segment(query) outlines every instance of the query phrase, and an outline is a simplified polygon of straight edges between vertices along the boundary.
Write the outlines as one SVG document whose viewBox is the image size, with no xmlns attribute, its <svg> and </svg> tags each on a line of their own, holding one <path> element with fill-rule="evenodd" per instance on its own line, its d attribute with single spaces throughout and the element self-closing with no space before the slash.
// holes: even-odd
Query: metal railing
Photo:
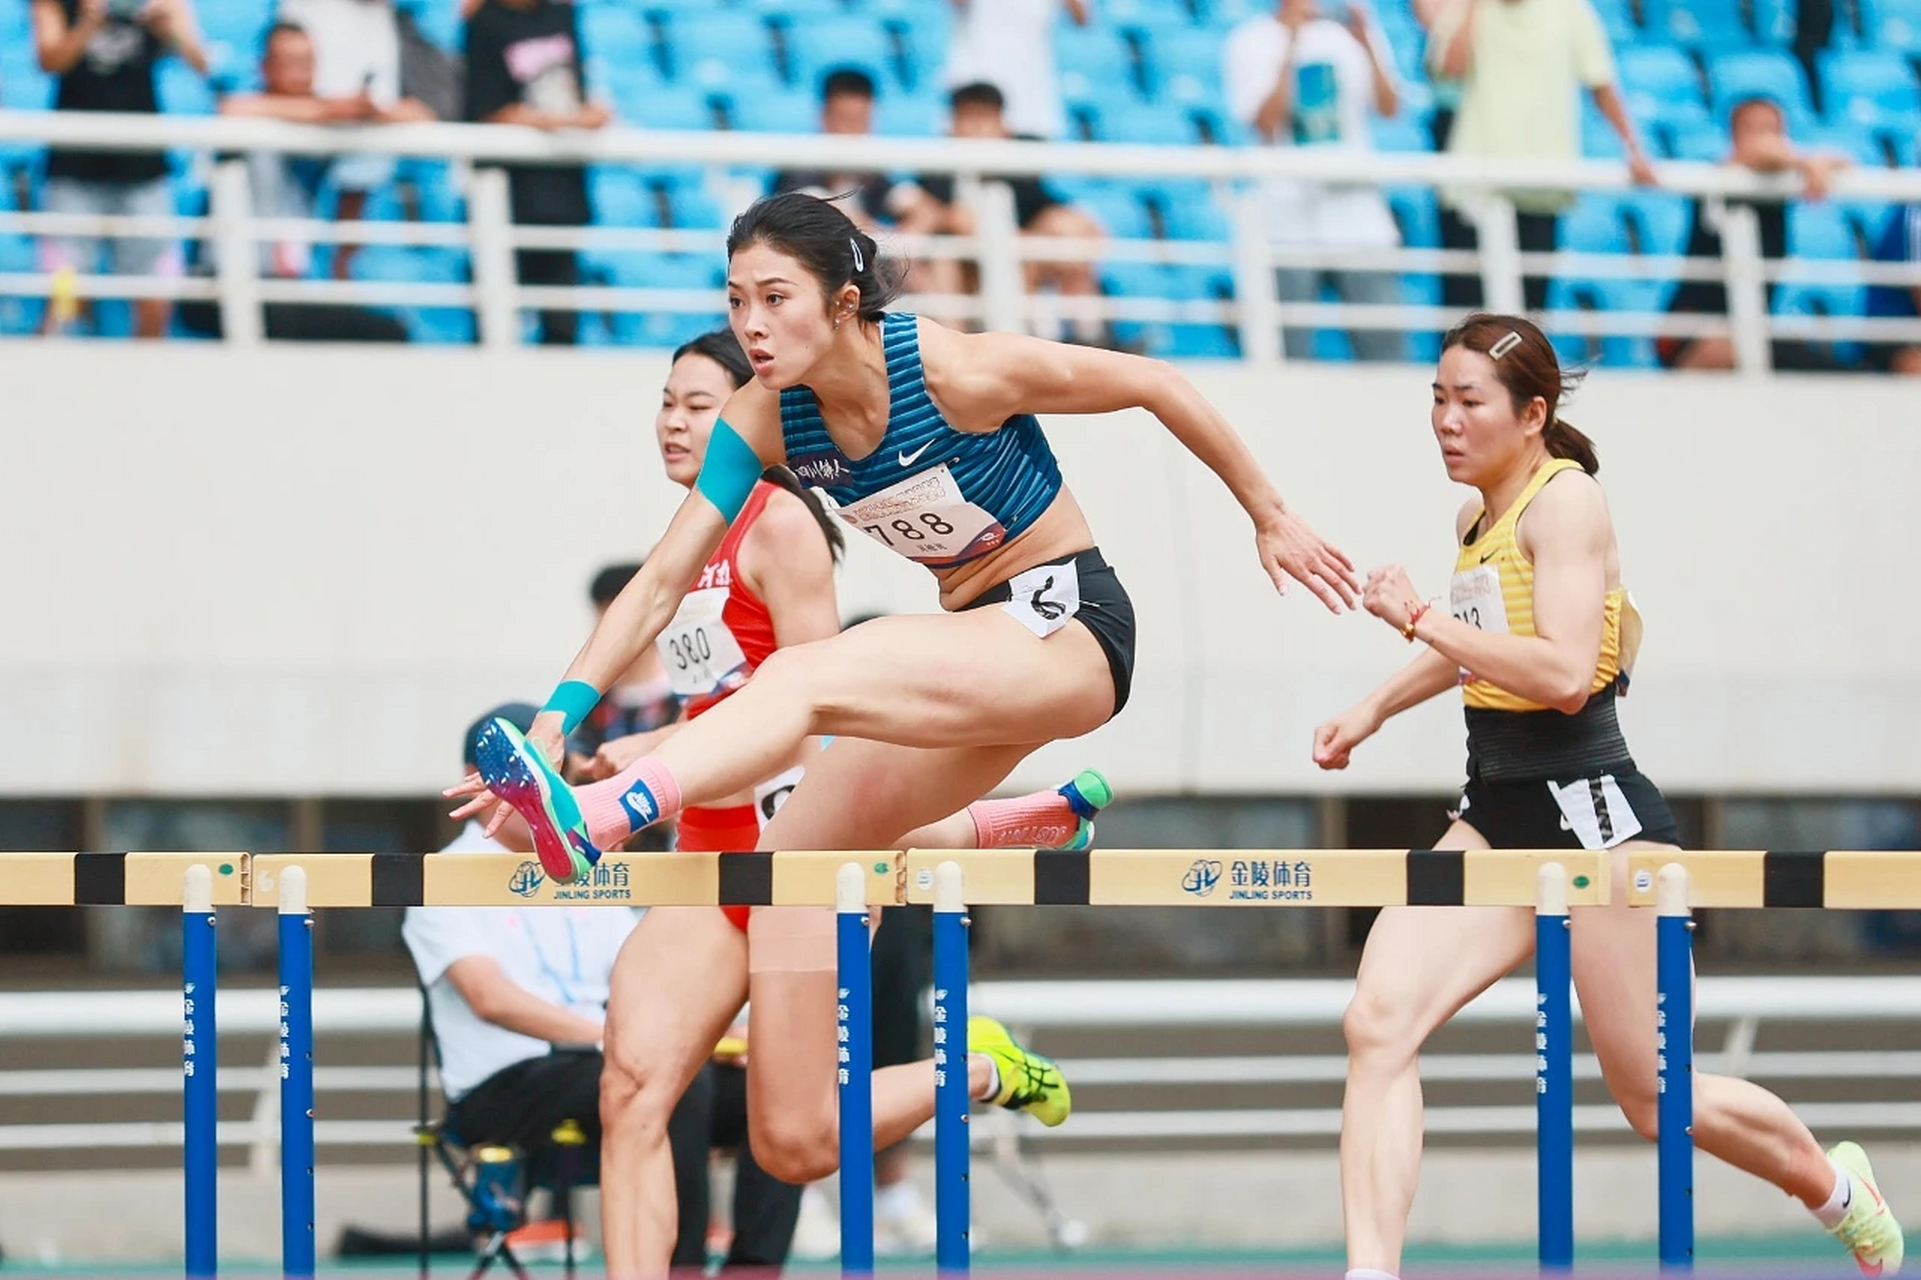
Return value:
<svg viewBox="0 0 1921 1280">
<path fill-rule="evenodd" d="M 910 296 L 909 305 L 930 314 L 996 329 L 1044 331 L 1065 321 L 1200 324 L 1231 330 L 1243 358 L 1262 365 L 1282 361 L 1281 327 L 1372 328 L 1431 334 L 1459 317 L 1445 306 L 1280 301 L 1273 272 L 1284 266 L 1478 276 L 1487 307 L 1520 311 L 1525 275 L 1577 280 L 1709 280 L 1726 286 L 1727 316 L 1578 308 L 1549 311 L 1543 318 L 1550 332 L 1593 337 L 1731 337 L 1742 370 L 1766 371 L 1773 340 L 1921 342 L 1921 320 L 1769 314 L 1769 283 L 1921 286 L 1921 267 L 1842 259 L 1765 261 L 1755 210 L 1731 199 L 1794 197 L 1797 180 L 1679 161 L 1657 168 L 1664 192 L 1705 200 L 1725 246 L 1720 261 L 1656 254 L 1522 253 L 1506 188 L 1551 188 L 1613 196 L 1631 191 L 1624 164 L 1598 161 L 1556 163 L 1300 148 L 1187 147 L 610 129 L 551 133 L 513 126 L 434 124 L 330 128 L 252 119 L 0 111 L 0 143 L 120 150 L 185 149 L 204 159 L 261 150 L 313 155 L 371 152 L 458 162 L 465 196 L 465 221 L 328 222 L 255 216 L 242 160 L 205 160 L 210 210 L 205 218 L 137 218 L 0 211 L 0 233 L 163 236 L 202 240 L 217 249 L 212 278 L 81 277 L 67 285 L 77 297 L 167 297 L 216 301 L 227 343 L 249 345 L 263 340 L 262 303 L 291 302 L 469 309 L 482 345 L 505 348 L 520 341 L 519 312 L 528 309 L 716 315 L 723 309 L 711 290 L 590 285 L 567 288 L 516 284 L 513 254 L 523 248 L 711 254 L 718 258 L 724 235 L 717 229 L 516 226 L 511 222 L 506 177 L 485 162 L 539 161 L 702 170 L 730 213 L 759 191 L 759 175 L 774 167 L 951 174 L 978 222 L 975 236 L 894 237 L 889 249 L 913 257 L 977 261 L 978 294 Z M 1466 191 L 1479 251 L 1398 248 L 1361 251 L 1275 245 L 1262 206 L 1261 181 L 1269 178 Z M 994 176 L 1203 181 L 1230 229 L 1227 240 L 1148 238 L 1063 239 L 1019 234 L 1010 191 Z M 258 247 L 282 240 L 316 244 L 389 244 L 465 251 L 466 282 L 352 282 L 262 277 Z M 1073 297 L 1028 292 L 1023 267 L 1030 262 L 1087 261 L 1216 267 L 1232 287 L 1210 297 Z M 1830 200 L 1921 203 L 1921 172 L 1855 168 L 1838 176 Z M 0 296 L 49 297 L 57 286 L 46 274 L 0 274 Z"/>
</svg>

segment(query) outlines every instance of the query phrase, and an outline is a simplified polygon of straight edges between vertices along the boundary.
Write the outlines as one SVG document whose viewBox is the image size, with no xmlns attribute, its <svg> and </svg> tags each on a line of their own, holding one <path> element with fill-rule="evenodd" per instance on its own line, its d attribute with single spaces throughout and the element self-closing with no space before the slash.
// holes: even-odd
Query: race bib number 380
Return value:
<svg viewBox="0 0 1921 1280">
<path fill-rule="evenodd" d="M 684 698 L 696 698 L 718 693 L 737 672 L 744 677 L 746 658 L 738 642 L 724 620 L 723 613 L 730 589 L 722 587 L 688 592 L 674 618 L 657 640 L 657 648 L 674 692 Z"/>
<path fill-rule="evenodd" d="M 920 563 L 940 564 L 970 559 L 998 547 L 1006 537 L 1004 526 L 990 512 L 966 501 L 946 464 L 908 478 L 862 500 L 836 508 L 839 517 L 891 551 Z"/>
</svg>

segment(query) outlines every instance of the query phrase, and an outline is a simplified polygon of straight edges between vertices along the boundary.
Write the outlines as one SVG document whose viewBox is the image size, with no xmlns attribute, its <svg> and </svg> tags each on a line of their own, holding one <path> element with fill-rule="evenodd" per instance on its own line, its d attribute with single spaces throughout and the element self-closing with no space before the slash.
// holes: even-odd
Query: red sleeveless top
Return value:
<svg viewBox="0 0 1921 1280">
<path fill-rule="evenodd" d="M 656 644 L 671 683 L 690 720 L 718 703 L 742 686 L 777 647 L 773 621 L 766 605 L 750 591 L 738 572 L 739 549 L 778 487 L 764 481 L 757 483 L 725 537 L 686 594 L 672 622 L 662 632 Z"/>
</svg>

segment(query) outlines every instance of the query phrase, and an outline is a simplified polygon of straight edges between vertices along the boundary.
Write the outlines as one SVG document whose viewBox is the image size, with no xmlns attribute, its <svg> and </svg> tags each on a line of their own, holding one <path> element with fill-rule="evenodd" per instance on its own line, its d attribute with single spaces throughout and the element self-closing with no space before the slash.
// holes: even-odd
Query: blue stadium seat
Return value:
<svg viewBox="0 0 1921 1280">
<path fill-rule="evenodd" d="M 1111 237 L 1118 239 L 1147 239 L 1153 233 L 1146 211 L 1137 192 L 1128 186 L 1103 181 L 1075 188 L 1070 185 L 1057 185 L 1056 189 L 1085 208 L 1101 222 Z"/>
<path fill-rule="evenodd" d="M 660 222 L 658 200 L 635 169 L 615 165 L 593 165 L 588 168 L 588 184 L 591 207 L 596 225 L 624 227 L 656 227 Z"/>
<path fill-rule="evenodd" d="M 1674 130 L 1671 158 L 1709 163 L 1722 163 L 1727 160 L 1730 148 L 1729 134 L 1721 124 L 1709 122 Z"/>
<path fill-rule="evenodd" d="M 42 72 L 33 58 L 30 44 L 16 52 L 0 48 L 0 107 L 17 110 L 46 110 L 53 104 L 54 78 Z"/>
<path fill-rule="evenodd" d="M 1601 19 L 1611 41 L 1620 52 L 1646 37 L 1647 33 L 1635 24 L 1631 0 L 1597 0 L 1594 6 Z"/>
<path fill-rule="evenodd" d="M 953 16 L 951 4 L 928 4 L 921 0 L 870 0 L 866 7 L 868 12 L 888 30 L 900 38 L 916 72 L 915 88 L 922 91 L 938 88 L 938 70 L 946 64 L 952 34 Z"/>
<path fill-rule="evenodd" d="M 1741 0 L 1651 0 L 1647 7 L 1649 34 L 1667 39 L 1680 46 L 1693 49 L 1728 49 L 1749 46 L 1755 43 L 1755 37 L 1744 16 Z"/>
<path fill-rule="evenodd" d="M 946 96 L 930 93 L 913 94 L 898 93 L 885 96 L 875 106 L 875 133 L 886 136 L 923 137 L 938 136 L 946 131 L 949 108 Z"/>
<path fill-rule="evenodd" d="M 1433 151 L 1433 136 L 1425 116 L 1403 107 L 1402 111 L 1392 118 L 1375 117 L 1371 122 L 1371 136 L 1377 149 L 1384 152 L 1417 153 Z"/>
<path fill-rule="evenodd" d="M 1685 252 L 1693 203 L 1687 197 L 1659 192 L 1635 192 L 1619 198 L 1631 245 L 1637 245 L 1640 253 L 1651 256 L 1677 256 Z"/>
<path fill-rule="evenodd" d="M 1193 25 L 1194 16 L 1185 0 L 1103 0 L 1097 12 L 1099 21 L 1120 26 L 1146 25 L 1169 26 L 1180 24 Z"/>
<path fill-rule="evenodd" d="M 681 313 L 650 309 L 644 313 L 625 312 L 610 314 L 608 322 L 614 340 L 622 345 L 661 348 L 671 348 L 723 323 L 719 298 L 725 271 L 713 255 L 651 253 L 638 251 L 590 251 L 582 255 L 584 270 L 592 280 L 622 287 L 706 291 L 712 291 L 716 300 L 713 313 Z"/>
<path fill-rule="evenodd" d="M 1272 15 L 1275 9 L 1274 4 L 1260 0 L 1196 0 L 1201 23 L 1219 32 L 1228 29 L 1251 16 L 1260 15 Z"/>
<path fill-rule="evenodd" d="M 1824 103 L 1830 122 L 1847 121 L 1868 127 L 1888 125 L 1913 129 L 1921 126 L 1921 83 L 1917 83 L 1915 70 L 1908 60 L 1895 51 L 1824 50 L 1817 61 L 1824 90 Z"/>
<path fill-rule="evenodd" d="M 1160 96 L 1174 80 L 1190 78 L 1217 96 L 1222 92 L 1222 37 L 1216 32 L 1184 25 L 1159 25 L 1130 27 L 1146 72 L 1145 84 L 1151 96 Z"/>
<path fill-rule="evenodd" d="M 201 116 L 215 114 L 216 107 L 212 91 L 203 77 L 180 58 L 165 58 L 155 68 L 156 94 L 163 114 Z"/>
<path fill-rule="evenodd" d="M 1861 238 L 1845 211 L 1832 202 L 1799 202 L 1788 206 L 1788 252 L 1791 259 L 1855 260 L 1861 256 Z M 1771 310 L 1777 315 L 1860 316 L 1865 312 L 1865 287 L 1859 284 L 1783 281 L 1775 291 Z M 1845 361 L 1859 356 L 1859 343 L 1840 343 L 1836 354 Z"/>
<path fill-rule="evenodd" d="M 1079 91 L 1091 94 L 1119 93 L 1123 85 L 1138 93 L 1143 83 L 1136 69 L 1134 55 L 1128 43 L 1112 27 L 1091 24 L 1088 28 L 1058 27 L 1055 34 L 1055 55 L 1064 95 Z"/>
<path fill-rule="evenodd" d="M 754 93 L 739 94 L 730 96 L 730 115 L 733 129 L 752 132 L 815 132 L 818 128 L 820 105 L 817 94 L 796 89 L 775 88 Z"/>
<path fill-rule="evenodd" d="M 1231 225 L 1225 212 L 1215 201 L 1211 184 L 1203 180 L 1162 180 L 1139 185 L 1138 192 L 1143 204 L 1159 214 L 1166 237 L 1171 240 L 1225 242 L 1231 238 Z"/>
<path fill-rule="evenodd" d="M 1622 89 L 1633 118 L 1644 124 L 1672 119 L 1676 115 L 1705 116 L 1707 112 L 1701 74 L 1694 61 L 1678 48 L 1670 45 L 1650 44 L 1623 48 L 1618 52 L 1617 63 Z"/>
<path fill-rule="evenodd" d="M 659 86 L 631 101 L 616 93 L 623 122 L 657 130 L 700 131 L 715 128 L 717 123 L 713 93 L 696 85 Z"/>
<path fill-rule="evenodd" d="M 776 74 L 771 34 L 765 21 L 758 14 L 739 10 L 714 8 L 675 14 L 666 25 L 669 70 L 677 81 L 694 82 L 695 70 L 709 59 L 747 74 L 762 74 L 770 78 Z"/>
<path fill-rule="evenodd" d="M 1711 54 L 1708 60 L 1708 80 L 1715 119 L 1724 124 L 1731 108 L 1740 101 L 1753 98 L 1766 98 L 1779 104 L 1787 115 L 1791 132 L 1803 132 L 1813 124 L 1814 118 L 1803 68 L 1791 55 L 1779 50 L 1757 49 Z"/>
<path fill-rule="evenodd" d="M 1192 117 L 1182 112 L 1155 106 L 1114 104 L 1101 106 L 1096 116 L 1097 141 L 1179 146 L 1197 145 L 1200 140 L 1199 130 Z"/>
<path fill-rule="evenodd" d="M 1164 345 L 1161 354 L 1174 358 L 1199 359 L 1236 359 L 1241 354 L 1236 330 L 1216 321 L 1178 321 L 1164 326 L 1149 326 L 1161 330 L 1158 340 Z M 1170 265 L 1164 269 L 1169 292 L 1181 300 L 1199 304 L 1231 300 L 1233 295 L 1231 278 L 1224 268 L 1186 265 Z"/>
<path fill-rule="evenodd" d="M 1921 0 L 1860 0 L 1867 11 L 1867 34 L 1866 47 L 1906 53 L 1912 55 L 1921 55 Z"/>
<path fill-rule="evenodd" d="M 1786 47 L 1792 46 L 1796 35 L 1798 16 L 1798 0 L 1753 0 L 1753 17 L 1756 38 L 1763 43 Z"/>
<path fill-rule="evenodd" d="M 370 282 L 430 283 L 466 283 L 470 277 L 466 252 L 445 247 L 416 247 L 377 244 L 364 246 L 353 258 L 352 272 L 353 279 Z M 382 307 L 376 309 L 399 318 L 406 327 L 412 341 L 420 343 L 471 343 L 476 339 L 473 313 L 461 307 Z"/>
<path fill-rule="evenodd" d="M 652 70 L 654 37 L 637 10 L 609 5 L 595 5 L 578 9 L 580 36 L 585 53 L 592 58 L 604 61 L 614 68 L 645 67 Z"/>
<path fill-rule="evenodd" d="M 38 300 L 0 294 L 0 336 L 22 336 L 35 332 L 39 324 L 42 304 Z M 38 270 L 35 243 L 28 236 L 0 233 L 0 274 L 32 274 Z M 13 211 L 16 207 L 14 184 L 10 181 L 0 181 L 0 211 Z"/>
<path fill-rule="evenodd" d="M 830 16 L 810 14 L 797 17 L 783 26 L 789 81 L 793 87 L 813 92 L 827 73 L 839 67 L 858 67 L 873 76 L 882 96 L 908 88 L 901 76 L 891 37 L 878 21 L 863 15 Z"/>
<path fill-rule="evenodd" d="M 461 49 L 464 27 L 457 6 L 444 0 L 416 0 L 416 2 L 396 4 L 397 9 L 408 14 L 421 34 L 430 42 L 444 52 L 455 53 Z"/>
</svg>

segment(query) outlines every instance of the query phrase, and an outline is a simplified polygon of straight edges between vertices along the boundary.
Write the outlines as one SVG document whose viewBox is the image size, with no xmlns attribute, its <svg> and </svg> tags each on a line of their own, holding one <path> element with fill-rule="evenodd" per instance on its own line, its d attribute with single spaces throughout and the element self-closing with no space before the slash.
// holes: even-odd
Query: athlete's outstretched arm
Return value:
<svg viewBox="0 0 1921 1280">
<path fill-rule="evenodd" d="M 1381 728 L 1387 719 L 1458 686 L 1458 667 L 1451 659 L 1429 648 L 1342 715 L 1317 727 L 1312 754 L 1316 764 L 1329 771 L 1347 768 L 1351 751 Z"/>
<path fill-rule="evenodd" d="M 672 619 L 686 590 L 719 544 L 765 467 L 784 461 L 778 442 L 778 418 L 768 414 L 770 395 L 751 382 L 731 398 L 715 426 L 701 474 L 642 567 L 608 607 L 569 666 L 550 701 L 534 721 L 527 738 L 539 742 L 551 760 L 561 760 L 566 735 Z M 482 812 L 495 799 L 477 772 L 444 794 L 473 797 L 452 814 L 457 820 Z M 502 803 L 488 829 L 505 819 L 509 808 Z M 745 431 L 729 425 L 729 414 L 745 425 Z"/>
<path fill-rule="evenodd" d="M 1523 514 L 1522 536 L 1534 565 L 1533 607 L 1535 636 L 1489 633 L 1451 616 L 1444 608 L 1429 608 L 1415 622 L 1413 634 L 1452 662 L 1509 693 L 1573 715 L 1587 702 L 1597 666 L 1604 629 L 1607 555 L 1612 526 L 1602 489 L 1588 477 L 1570 471 L 1547 485 Z M 1395 565 L 1370 575 L 1365 607 L 1398 629 L 1405 627 L 1420 599 L 1403 570 Z"/>
<path fill-rule="evenodd" d="M 1360 583 L 1347 556 L 1320 538 L 1289 508 L 1234 428 L 1179 371 L 1165 361 L 1006 333 L 948 336 L 954 345 L 942 378 L 944 395 L 964 402 L 956 407 L 970 420 L 1000 421 L 1017 414 L 1097 414 L 1138 407 L 1153 413 L 1195 457 L 1219 476 L 1254 522 L 1260 559 L 1280 591 L 1288 575 L 1301 581 L 1335 612 L 1357 600 Z"/>
</svg>

